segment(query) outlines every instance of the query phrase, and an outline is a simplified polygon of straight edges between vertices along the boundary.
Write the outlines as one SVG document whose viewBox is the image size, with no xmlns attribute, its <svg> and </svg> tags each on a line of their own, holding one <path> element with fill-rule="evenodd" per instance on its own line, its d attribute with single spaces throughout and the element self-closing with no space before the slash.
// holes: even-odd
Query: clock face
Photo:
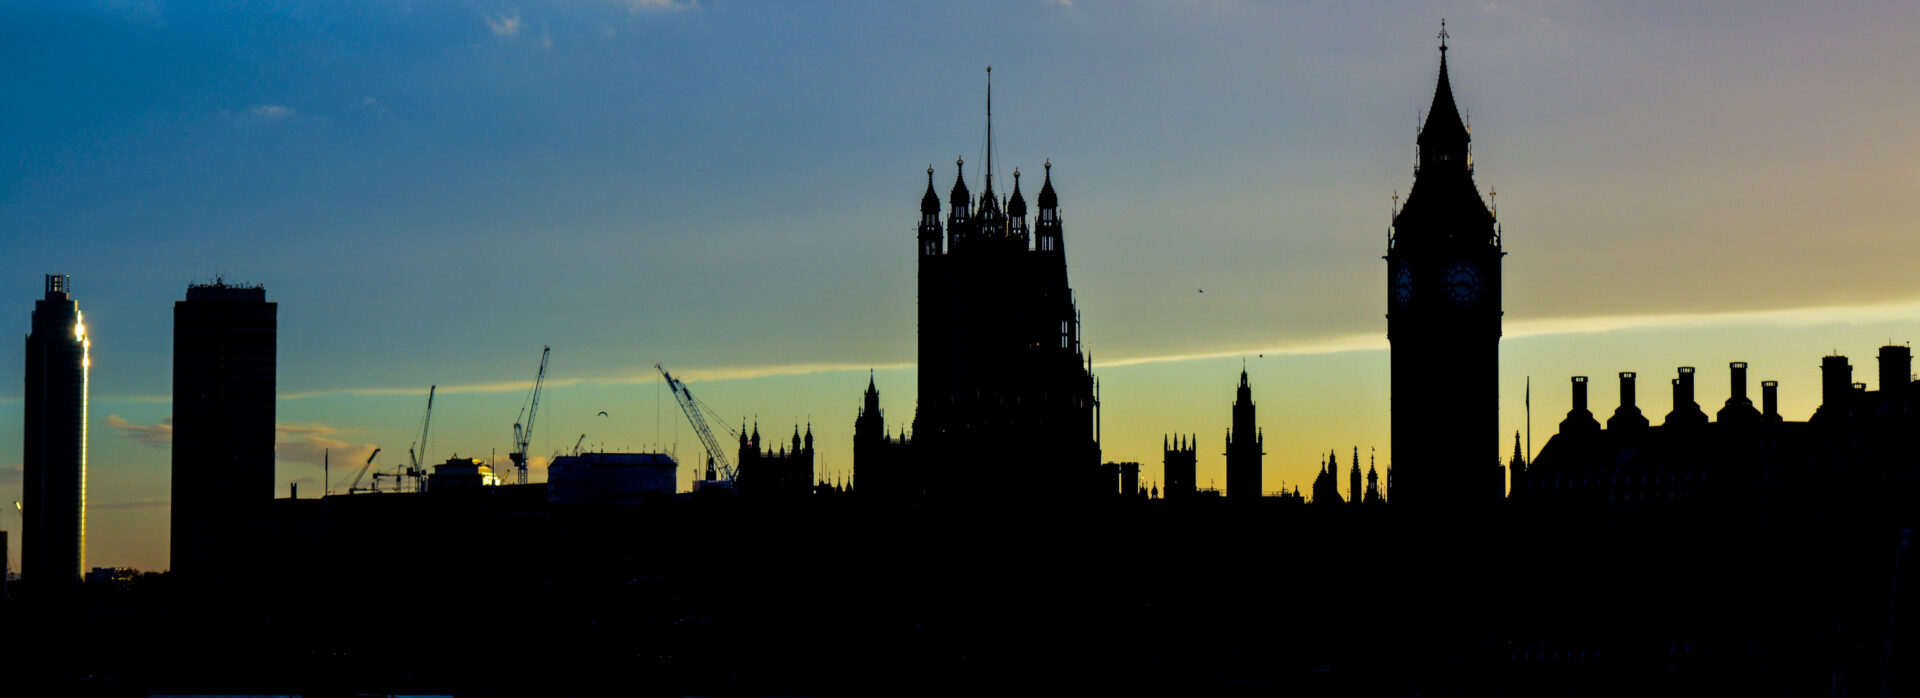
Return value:
<svg viewBox="0 0 1920 698">
<path fill-rule="evenodd" d="M 1398 268 L 1394 278 L 1392 293 L 1395 301 L 1399 306 L 1406 306 L 1410 300 L 1412 281 L 1412 274 L 1410 268 L 1403 262 Z"/>
<path fill-rule="evenodd" d="M 1480 295 L 1482 282 L 1479 271 L 1475 265 L 1465 262 L 1456 262 L 1448 268 L 1443 280 L 1447 296 L 1457 305 L 1469 305 L 1475 302 Z"/>
</svg>

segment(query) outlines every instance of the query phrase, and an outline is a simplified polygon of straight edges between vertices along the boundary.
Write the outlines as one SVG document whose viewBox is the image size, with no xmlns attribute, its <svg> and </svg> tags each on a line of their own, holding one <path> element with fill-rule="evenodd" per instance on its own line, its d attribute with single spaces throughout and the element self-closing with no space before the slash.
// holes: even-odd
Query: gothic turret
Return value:
<svg viewBox="0 0 1920 698">
<path fill-rule="evenodd" d="M 1256 426 L 1255 411 L 1248 376 L 1243 366 L 1236 392 L 1236 400 L 1232 409 L 1232 426 L 1227 435 L 1226 461 L 1227 479 L 1227 496 L 1236 499 L 1256 499 L 1262 495 L 1263 437 Z"/>
<path fill-rule="evenodd" d="M 970 192 L 964 181 L 964 158 L 956 158 L 956 179 L 949 198 L 950 207 L 949 228 L 957 228 L 971 219 L 971 197 Z M 949 247 L 953 246 L 949 240 Z"/>
<path fill-rule="evenodd" d="M 1358 465 L 1358 454 L 1357 447 L 1355 445 L 1349 477 L 1349 503 L 1361 504 L 1363 495 L 1362 482 L 1362 475 Z"/>
<path fill-rule="evenodd" d="M 1044 165 L 1045 170 L 1042 188 L 1036 200 L 1038 211 L 1036 222 L 1036 236 L 1035 249 L 1044 252 L 1060 252 L 1063 248 L 1061 221 L 1058 214 L 1058 198 L 1050 179 L 1051 162 L 1049 158 Z"/>
<path fill-rule="evenodd" d="M 1027 212 L 1026 202 L 1020 188 L 1020 171 L 1016 168 L 1013 173 L 1014 177 L 1014 186 L 1006 210 L 1008 221 L 1008 235 L 1018 240 L 1022 248 L 1026 246 L 1029 235 L 1026 218 Z"/>
<path fill-rule="evenodd" d="M 927 170 L 928 182 L 921 204 L 921 219 L 918 231 L 919 250 L 922 256 L 936 256 L 940 254 L 942 245 L 941 237 L 942 231 L 939 219 L 940 201 L 933 184 L 934 170 L 930 165 Z"/>
</svg>

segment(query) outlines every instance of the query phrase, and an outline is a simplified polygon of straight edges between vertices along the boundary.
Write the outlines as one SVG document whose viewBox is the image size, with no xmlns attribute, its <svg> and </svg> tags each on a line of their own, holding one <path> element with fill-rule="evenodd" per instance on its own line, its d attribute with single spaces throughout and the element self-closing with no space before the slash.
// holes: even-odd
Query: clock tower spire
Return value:
<svg viewBox="0 0 1920 698">
<path fill-rule="evenodd" d="M 1418 159 L 1413 188 L 1395 217 L 1386 255 L 1388 279 L 1388 336 L 1391 348 L 1391 440 L 1396 473 L 1394 503 L 1423 508 L 1482 508 L 1502 497 L 1504 487 L 1500 476 L 1498 410 L 1498 343 L 1501 332 L 1501 244 L 1498 225 L 1474 184 L 1470 131 L 1454 100 L 1447 63 L 1446 33 L 1443 23 L 1440 66 L 1432 103 L 1417 139 Z"/>
</svg>

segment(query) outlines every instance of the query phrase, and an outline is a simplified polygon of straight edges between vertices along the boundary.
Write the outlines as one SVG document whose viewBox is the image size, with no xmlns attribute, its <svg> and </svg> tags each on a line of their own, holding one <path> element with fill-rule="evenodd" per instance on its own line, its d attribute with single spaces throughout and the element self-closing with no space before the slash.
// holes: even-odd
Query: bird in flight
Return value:
<svg viewBox="0 0 1920 698">
<path fill-rule="evenodd" d="M 600 411 L 597 416 L 604 417 L 605 417 L 609 416 L 607 412 L 605 411 Z"/>
</svg>

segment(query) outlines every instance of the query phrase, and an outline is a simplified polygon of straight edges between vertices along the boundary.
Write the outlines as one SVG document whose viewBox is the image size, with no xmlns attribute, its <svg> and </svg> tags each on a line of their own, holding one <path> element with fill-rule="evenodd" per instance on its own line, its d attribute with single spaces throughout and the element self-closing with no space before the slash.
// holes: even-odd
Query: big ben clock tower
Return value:
<svg viewBox="0 0 1920 698">
<path fill-rule="evenodd" d="M 1469 133 L 1450 92 L 1443 22 L 1439 76 L 1430 110 L 1417 138 L 1418 160 L 1414 184 L 1404 206 L 1395 215 L 1387 253 L 1388 333 L 1391 349 L 1391 411 L 1393 474 L 1389 502 L 1423 508 L 1481 508 L 1505 496 L 1498 451 L 1498 343 L 1501 333 L 1501 241 L 1496 221 L 1474 185 Z"/>
</svg>

